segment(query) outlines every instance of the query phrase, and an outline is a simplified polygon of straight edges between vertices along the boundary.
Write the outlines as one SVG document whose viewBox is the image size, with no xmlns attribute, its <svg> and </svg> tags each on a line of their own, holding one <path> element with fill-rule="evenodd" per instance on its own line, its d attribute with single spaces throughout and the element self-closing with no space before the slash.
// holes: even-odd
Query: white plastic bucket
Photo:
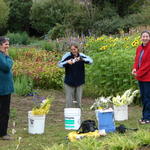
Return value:
<svg viewBox="0 0 150 150">
<path fill-rule="evenodd" d="M 79 108 L 65 108 L 64 111 L 64 117 L 65 129 L 70 130 L 78 130 L 81 124 L 81 109 Z"/>
<path fill-rule="evenodd" d="M 28 114 L 28 133 L 33 134 L 43 134 L 44 133 L 45 123 L 45 115 L 32 115 L 31 111 L 29 111 Z"/>
<path fill-rule="evenodd" d="M 124 105 L 122 106 L 114 106 L 114 117 L 116 121 L 121 121 L 128 120 L 128 105 Z"/>
<path fill-rule="evenodd" d="M 95 113 L 97 121 L 98 121 L 98 115 L 99 109 L 98 109 L 94 111 L 96 112 Z"/>
</svg>

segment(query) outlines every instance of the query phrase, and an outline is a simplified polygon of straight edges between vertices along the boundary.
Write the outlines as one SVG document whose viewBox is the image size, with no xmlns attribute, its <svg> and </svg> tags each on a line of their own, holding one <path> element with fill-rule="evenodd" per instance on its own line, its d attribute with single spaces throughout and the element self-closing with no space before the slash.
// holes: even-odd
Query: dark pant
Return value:
<svg viewBox="0 0 150 150">
<path fill-rule="evenodd" d="M 139 85 L 141 97 L 143 106 L 143 111 L 142 112 L 143 118 L 142 119 L 146 120 L 150 120 L 150 82 L 143 82 L 139 81 Z"/>
<path fill-rule="evenodd" d="M 0 136 L 3 136 L 7 134 L 8 122 L 9 118 L 10 106 L 10 101 L 11 95 L 7 95 L 1 96 L 0 94 Z"/>
</svg>

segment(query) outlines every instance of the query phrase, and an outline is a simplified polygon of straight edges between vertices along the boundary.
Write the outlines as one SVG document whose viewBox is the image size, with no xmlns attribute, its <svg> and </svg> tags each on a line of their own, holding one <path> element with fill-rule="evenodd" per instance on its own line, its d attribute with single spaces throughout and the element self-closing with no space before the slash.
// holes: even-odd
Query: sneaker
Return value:
<svg viewBox="0 0 150 150">
<path fill-rule="evenodd" d="M 150 124 L 150 120 L 148 120 L 140 119 L 139 122 L 141 124 Z"/>
<path fill-rule="evenodd" d="M 6 135 L 1 137 L 3 141 L 4 140 L 13 140 L 13 139 L 10 135 Z"/>
</svg>

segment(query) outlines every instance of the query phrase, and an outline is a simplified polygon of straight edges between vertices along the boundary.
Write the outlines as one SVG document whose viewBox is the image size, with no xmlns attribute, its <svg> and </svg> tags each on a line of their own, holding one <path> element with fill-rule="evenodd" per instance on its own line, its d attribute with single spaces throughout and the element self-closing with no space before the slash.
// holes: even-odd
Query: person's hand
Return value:
<svg viewBox="0 0 150 150">
<path fill-rule="evenodd" d="M 74 59 L 71 59 L 66 62 L 71 65 L 74 63 L 73 60 Z"/>
<path fill-rule="evenodd" d="M 78 57 L 77 56 L 76 61 L 80 61 L 81 59 L 82 58 Z"/>
<path fill-rule="evenodd" d="M 5 55 L 9 55 L 8 50 L 9 49 L 5 49 L 5 53 L 4 51 Z"/>
<path fill-rule="evenodd" d="M 135 68 L 134 68 L 131 73 L 132 73 L 132 75 L 136 76 L 137 75 L 136 70 Z"/>
</svg>

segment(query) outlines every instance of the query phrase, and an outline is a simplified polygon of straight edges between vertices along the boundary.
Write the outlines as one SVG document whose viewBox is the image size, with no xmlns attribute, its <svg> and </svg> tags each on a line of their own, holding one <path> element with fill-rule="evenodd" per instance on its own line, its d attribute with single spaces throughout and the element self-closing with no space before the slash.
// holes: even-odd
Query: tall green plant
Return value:
<svg viewBox="0 0 150 150">
<path fill-rule="evenodd" d="M 116 38 L 104 36 L 100 37 L 95 40 L 92 38 L 86 43 L 87 47 L 85 48 L 89 49 L 88 54 L 89 52 L 94 61 L 94 65 L 88 66 L 87 71 L 87 81 L 85 89 L 85 93 L 90 93 L 90 95 L 98 96 L 105 95 L 103 96 L 116 95 L 117 93 L 121 93 L 128 89 L 133 88 L 133 89 L 137 87 L 136 81 L 131 74 L 132 67 L 135 54 L 135 47 L 140 44 L 138 37 L 134 37 Z"/>
<path fill-rule="evenodd" d="M 33 80 L 29 77 L 25 75 L 23 75 L 15 77 L 15 82 L 14 83 L 15 89 L 15 93 L 18 95 L 23 96 L 27 95 L 32 92 L 33 86 Z"/>
<path fill-rule="evenodd" d="M 29 44 L 29 37 L 27 33 L 26 32 L 16 33 L 12 33 L 8 32 L 6 35 L 6 37 L 8 37 L 11 45 L 12 44 L 25 45 Z"/>
</svg>

